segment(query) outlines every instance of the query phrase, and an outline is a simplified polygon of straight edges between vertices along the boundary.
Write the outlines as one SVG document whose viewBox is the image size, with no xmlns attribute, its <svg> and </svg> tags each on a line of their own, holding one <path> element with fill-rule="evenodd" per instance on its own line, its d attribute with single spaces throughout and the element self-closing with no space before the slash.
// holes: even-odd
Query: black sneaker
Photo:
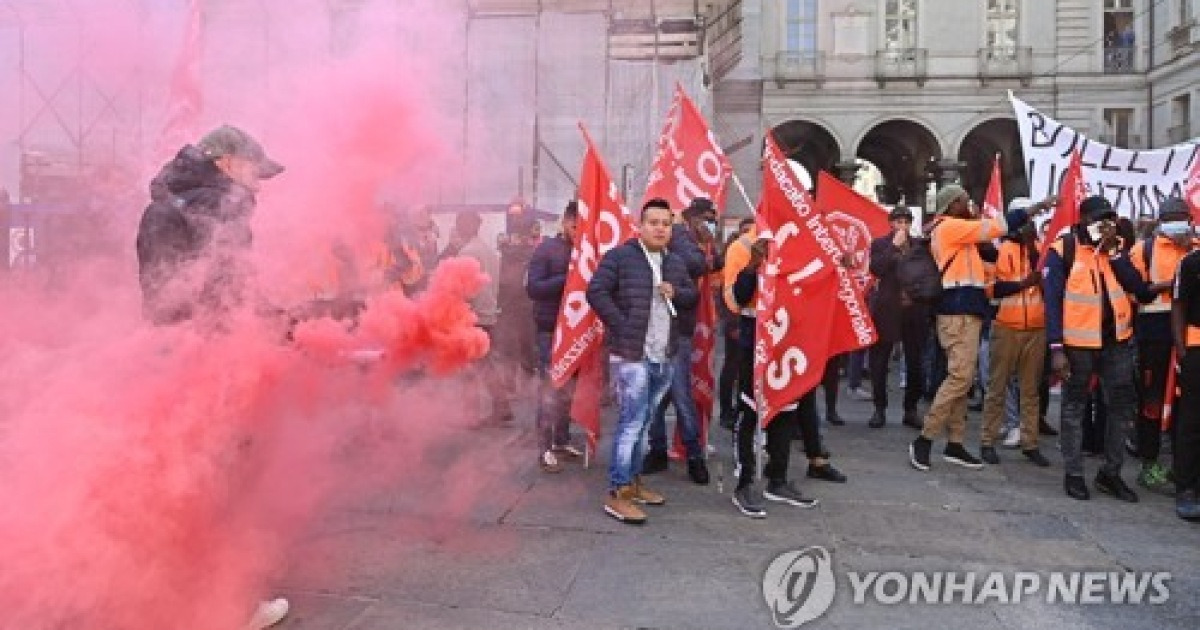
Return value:
<svg viewBox="0 0 1200 630">
<path fill-rule="evenodd" d="M 954 463 L 970 469 L 982 469 L 983 463 L 964 448 L 962 444 L 956 443 L 948 443 L 943 454 L 943 459 L 948 462 Z"/>
<path fill-rule="evenodd" d="M 687 466 L 688 477 L 695 483 L 699 485 L 707 485 L 710 481 L 710 476 L 704 459 L 698 458 L 688 459 Z"/>
<path fill-rule="evenodd" d="M 669 459 L 666 451 L 650 450 L 644 458 L 641 474 L 653 474 L 667 470 L 669 465 Z"/>
<path fill-rule="evenodd" d="M 1073 499 L 1082 500 L 1090 500 L 1090 494 L 1083 477 L 1075 475 L 1066 475 L 1064 482 L 1064 488 L 1067 495 Z"/>
<path fill-rule="evenodd" d="M 1094 481 L 1094 485 L 1097 491 L 1107 494 L 1124 501 L 1132 503 L 1138 502 L 1138 497 L 1125 483 L 1119 475 L 1114 476 L 1099 472 Z"/>
<path fill-rule="evenodd" d="M 886 415 L 883 409 L 876 409 L 868 423 L 869 428 L 882 428 L 886 423 Z"/>
<path fill-rule="evenodd" d="M 1041 450 L 1035 448 L 1028 450 L 1022 450 L 1022 454 L 1031 461 L 1031 462 L 1040 467 L 1049 467 L 1050 463 L 1040 451 Z"/>
<path fill-rule="evenodd" d="M 902 420 L 902 425 L 918 430 L 923 430 L 923 422 L 915 409 L 905 411 Z"/>
<path fill-rule="evenodd" d="M 806 476 L 809 478 L 838 483 L 845 483 L 848 477 L 828 463 L 820 466 L 809 465 L 807 471 Z"/>
<path fill-rule="evenodd" d="M 1200 499 L 1195 491 L 1185 491 L 1178 493 L 1176 500 L 1176 512 L 1178 517 L 1185 520 L 1194 521 L 1200 521 Z"/>
<path fill-rule="evenodd" d="M 758 502 L 755 496 L 751 484 L 734 491 L 732 498 L 733 503 L 743 515 L 752 518 L 760 519 L 768 516 L 765 510 Z"/>
<path fill-rule="evenodd" d="M 804 497 L 790 482 L 777 481 L 773 481 L 768 483 L 767 489 L 762 493 L 765 499 L 788 504 L 796 507 L 807 508 L 815 507 L 818 503 L 817 499 Z"/>
<path fill-rule="evenodd" d="M 981 449 L 980 458 L 986 463 L 992 465 L 999 465 L 1000 461 L 996 449 L 992 446 L 983 446 Z"/>
<path fill-rule="evenodd" d="M 825 419 L 827 423 L 833 426 L 843 426 L 847 423 L 834 411 L 829 411 L 826 415 Z"/>
<path fill-rule="evenodd" d="M 918 436 L 909 446 L 910 464 L 916 469 L 922 471 L 928 471 L 930 468 L 930 455 L 932 442 L 922 436 Z"/>
</svg>

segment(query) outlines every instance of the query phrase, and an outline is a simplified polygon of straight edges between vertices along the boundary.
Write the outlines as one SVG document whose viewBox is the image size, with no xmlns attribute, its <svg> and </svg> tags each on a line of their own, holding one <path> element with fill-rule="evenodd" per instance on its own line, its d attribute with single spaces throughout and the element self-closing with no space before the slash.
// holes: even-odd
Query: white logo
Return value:
<svg viewBox="0 0 1200 630">
<path fill-rule="evenodd" d="M 776 557 L 767 568 L 763 578 L 763 596 L 772 613 L 774 623 L 781 628 L 796 628 L 823 615 L 832 604 L 836 588 L 830 552 L 819 545 L 798 550 L 786 552 Z"/>
</svg>

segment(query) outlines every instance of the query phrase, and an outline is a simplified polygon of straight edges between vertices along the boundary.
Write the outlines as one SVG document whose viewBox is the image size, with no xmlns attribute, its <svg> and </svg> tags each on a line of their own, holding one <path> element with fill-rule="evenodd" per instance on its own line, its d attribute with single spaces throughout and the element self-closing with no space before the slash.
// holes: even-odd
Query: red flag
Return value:
<svg viewBox="0 0 1200 630">
<path fill-rule="evenodd" d="M 658 143 L 658 150 L 651 170 L 643 203 L 652 198 L 665 198 L 675 210 L 683 209 L 696 197 L 705 197 L 713 201 L 719 216 L 722 212 L 726 186 L 732 171 L 728 160 L 701 113 L 682 88 L 677 83 L 674 98 Z M 715 293 L 710 274 L 704 274 L 698 284 L 701 297 L 698 307 L 696 329 L 693 338 L 691 381 L 694 399 L 699 416 L 700 443 L 707 444 L 707 431 L 712 414 L 716 381 L 712 366 L 715 347 L 717 313 L 714 299 L 707 299 Z M 682 452 L 682 439 L 678 428 L 675 435 L 675 451 Z"/>
<path fill-rule="evenodd" d="M 989 184 L 983 202 L 983 213 L 986 218 L 991 218 L 1003 213 L 1003 205 L 1002 178 L 1000 160 L 1000 154 L 997 154 L 995 159 Z"/>
<path fill-rule="evenodd" d="M 189 0 L 188 13 L 182 45 L 173 70 L 167 105 L 167 116 L 159 143 L 159 150 L 162 155 L 172 155 L 182 146 L 195 140 L 198 136 L 202 99 L 200 72 L 200 62 L 203 50 L 200 0 Z"/>
<path fill-rule="evenodd" d="M 843 251 L 853 256 L 855 277 L 860 290 L 865 291 L 872 277 L 869 271 L 869 256 L 871 240 L 889 234 L 891 230 L 887 210 L 873 201 L 859 194 L 852 188 L 825 171 L 821 171 L 818 176 L 815 206 L 825 219 Z"/>
<path fill-rule="evenodd" d="M 1192 219 L 1194 223 L 1200 224 L 1200 159 L 1195 159 L 1191 170 L 1185 184 L 1185 189 L 1184 198 L 1190 206 Z"/>
<path fill-rule="evenodd" d="M 1172 349 L 1169 362 L 1160 425 L 1160 430 L 1166 432 L 1170 430 L 1173 420 L 1173 411 L 1175 399 L 1178 394 L 1177 387 L 1177 371 L 1179 367 L 1178 358 L 1174 349 Z"/>
<path fill-rule="evenodd" d="M 599 431 L 599 393 L 602 381 L 601 353 L 597 351 L 603 342 L 603 325 L 587 303 L 586 287 L 603 255 L 635 234 L 634 224 L 605 165 L 586 130 L 580 124 L 587 148 L 583 164 L 579 190 L 577 232 L 556 325 L 549 373 L 555 387 L 562 387 L 574 374 L 578 375 L 570 416 L 587 432 L 589 444 L 594 448 Z"/>
<path fill-rule="evenodd" d="M 875 331 L 860 293 L 856 289 L 850 272 L 838 263 L 842 253 L 834 235 L 791 170 L 773 138 L 768 135 L 763 167 L 764 176 L 763 195 L 758 210 L 759 236 L 771 239 L 766 260 L 760 269 L 756 309 L 754 392 L 760 421 L 766 426 L 785 405 L 795 402 L 819 384 L 829 357 L 868 346 L 875 341 Z"/>
<path fill-rule="evenodd" d="M 1078 151 L 1073 151 L 1070 161 L 1059 188 L 1057 205 L 1042 242 L 1037 269 L 1042 270 L 1046 263 L 1049 249 L 1060 233 L 1079 222 L 1079 204 L 1087 195 L 1083 180 L 1080 156 Z"/>
</svg>

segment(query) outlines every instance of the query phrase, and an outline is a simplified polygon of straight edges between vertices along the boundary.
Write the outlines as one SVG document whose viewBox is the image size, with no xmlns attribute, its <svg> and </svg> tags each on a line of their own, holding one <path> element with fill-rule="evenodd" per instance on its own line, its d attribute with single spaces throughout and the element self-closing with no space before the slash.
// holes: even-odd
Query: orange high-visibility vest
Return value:
<svg viewBox="0 0 1200 630">
<path fill-rule="evenodd" d="M 1185 345 L 1190 348 L 1195 347 L 1200 347 L 1200 326 L 1188 325 L 1186 331 Z"/>
<path fill-rule="evenodd" d="M 1040 285 L 1023 289 L 1019 292 L 997 300 L 998 309 L 995 318 L 995 323 L 1010 329 L 1026 331 L 1045 328 L 1045 308 Z M 1032 273 L 1032 266 L 1027 253 L 1018 242 L 1006 241 L 1000 245 L 996 269 L 996 281 L 1020 282 Z"/>
<path fill-rule="evenodd" d="M 1102 281 L 1107 292 L 1113 313 L 1115 333 L 1118 341 L 1128 340 L 1132 334 L 1133 309 L 1130 298 L 1120 284 L 1113 270 L 1108 256 L 1098 254 L 1093 246 L 1076 242 L 1073 268 L 1064 270 L 1066 280 L 1063 301 L 1063 340 L 1065 345 L 1078 348 L 1100 349 L 1104 340 L 1102 336 L 1103 297 L 1101 286 Z M 1065 260 L 1063 243 L 1061 237 L 1052 247 Z"/>
<path fill-rule="evenodd" d="M 939 218 L 931 233 L 931 252 L 938 266 L 942 270 L 942 285 L 944 289 L 972 287 L 987 291 L 988 283 L 988 271 L 975 245 L 1001 237 L 1009 230 L 1003 213 L 992 218 L 982 219 L 967 219 L 945 216 Z"/>
<path fill-rule="evenodd" d="M 751 256 L 751 247 L 757 239 L 757 232 L 755 228 L 734 240 L 726 250 L 723 270 L 722 287 L 724 302 L 731 312 L 751 317 L 755 317 L 754 301 L 747 307 L 741 307 L 733 296 L 733 287 L 740 272 L 748 266 Z"/>
<path fill-rule="evenodd" d="M 1178 248 L 1169 238 L 1158 235 L 1152 241 L 1153 249 L 1150 262 L 1150 269 L 1146 268 L 1145 240 L 1140 240 L 1134 245 L 1129 255 L 1132 263 L 1147 283 L 1173 282 L 1180 260 L 1189 252 Z M 1171 309 L 1171 291 L 1160 292 L 1152 303 L 1139 305 L 1142 313 L 1168 313 Z"/>
</svg>

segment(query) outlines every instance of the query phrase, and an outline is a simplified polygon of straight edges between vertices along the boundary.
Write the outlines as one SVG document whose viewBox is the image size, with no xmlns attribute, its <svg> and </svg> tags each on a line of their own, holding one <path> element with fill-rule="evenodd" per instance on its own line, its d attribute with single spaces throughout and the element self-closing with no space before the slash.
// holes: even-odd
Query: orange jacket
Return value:
<svg viewBox="0 0 1200 630">
<path fill-rule="evenodd" d="M 745 309 L 739 306 L 733 295 L 733 286 L 739 273 L 748 266 L 751 256 L 751 247 L 757 239 L 756 230 L 752 228 L 749 232 L 735 239 L 726 249 L 722 277 L 723 296 L 726 306 L 734 313 L 741 313 L 753 318 L 754 314 L 753 308 Z"/>
<path fill-rule="evenodd" d="M 1034 286 L 1020 289 L 1015 292 L 996 299 L 998 309 L 995 316 L 995 324 L 1011 329 L 1025 331 L 1045 328 L 1045 307 L 1040 283 Z M 1028 250 L 1016 241 L 1006 240 L 1000 246 L 995 271 L 995 281 L 1003 286 L 1022 282 L 1032 273 L 1033 265 L 1030 260 Z"/>
</svg>

